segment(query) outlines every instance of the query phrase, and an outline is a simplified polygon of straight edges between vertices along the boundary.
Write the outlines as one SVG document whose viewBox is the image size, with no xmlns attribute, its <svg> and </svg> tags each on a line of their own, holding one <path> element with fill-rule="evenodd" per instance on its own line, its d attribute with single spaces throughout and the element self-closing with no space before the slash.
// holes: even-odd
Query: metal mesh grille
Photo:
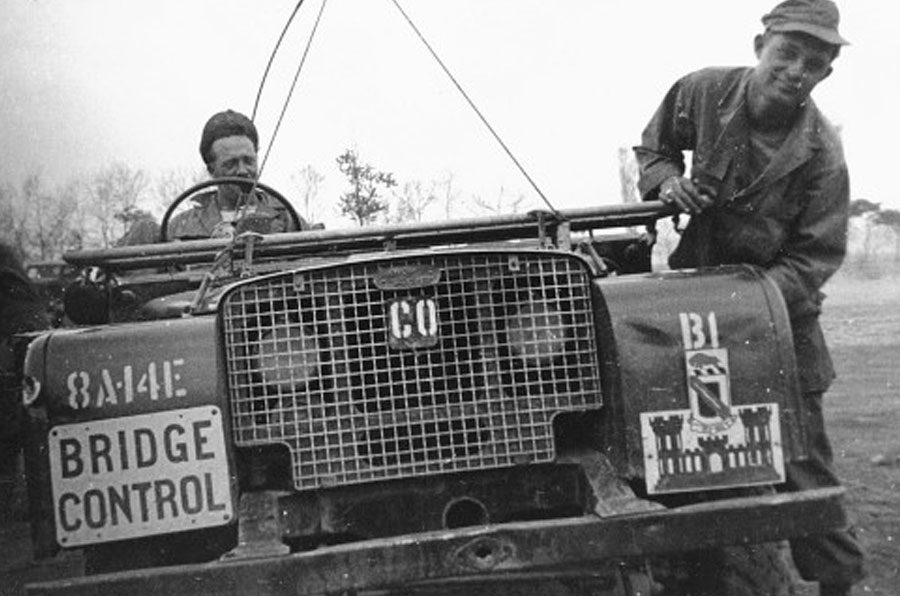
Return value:
<svg viewBox="0 0 900 596">
<path fill-rule="evenodd" d="M 557 412 L 600 408 L 600 387 L 588 277 L 584 264 L 575 258 L 545 253 L 466 253 L 348 264 L 270 277 L 236 288 L 223 299 L 224 332 L 234 435 L 237 446 L 284 443 L 292 453 L 294 485 L 300 489 L 548 461 L 556 457 L 551 420 Z M 433 280 L 405 289 L 378 280 L 399 278 L 401 286 L 422 269 L 433 274 Z"/>
</svg>

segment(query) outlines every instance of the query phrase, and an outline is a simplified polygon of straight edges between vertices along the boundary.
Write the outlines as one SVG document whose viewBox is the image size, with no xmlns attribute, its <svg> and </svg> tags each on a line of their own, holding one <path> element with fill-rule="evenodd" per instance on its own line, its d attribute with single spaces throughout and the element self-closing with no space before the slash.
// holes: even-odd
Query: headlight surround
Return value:
<svg viewBox="0 0 900 596">
<path fill-rule="evenodd" d="M 281 325 L 265 331 L 261 334 L 258 341 L 257 368 L 265 384 L 283 391 L 289 391 L 306 386 L 319 376 L 319 346 L 313 329 L 303 325 Z"/>
<path fill-rule="evenodd" d="M 546 364 L 562 358 L 566 350 L 566 344 L 570 338 L 570 330 L 562 313 L 550 303 L 523 304 L 517 311 L 508 315 L 506 319 L 506 333 L 511 353 L 520 358 Z"/>
</svg>

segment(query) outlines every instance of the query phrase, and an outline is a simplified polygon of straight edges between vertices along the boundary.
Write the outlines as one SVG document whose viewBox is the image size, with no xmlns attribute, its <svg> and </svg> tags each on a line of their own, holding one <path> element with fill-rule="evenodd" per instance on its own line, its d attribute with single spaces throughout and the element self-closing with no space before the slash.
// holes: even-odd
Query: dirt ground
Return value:
<svg viewBox="0 0 900 596">
<path fill-rule="evenodd" d="M 827 284 L 822 322 L 839 377 L 826 396 L 825 414 L 838 473 L 848 490 L 847 505 L 869 557 L 870 576 L 857 587 L 856 593 L 883 596 L 897 596 L 900 592 L 900 275 L 870 281 L 842 274 Z M 808 589 L 799 591 L 803 596 L 816 594 Z"/>
<path fill-rule="evenodd" d="M 822 320 L 839 376 L 826 398 L 826 418 L 835 453 L 837 470 L 848 489 L 847 505 L 869 555 L 870 576 L 856 588 L 855 594 L 877 596 L 900 596 L 900 276 L 871 280 L 842 275 L 831 281 L 825 289 L 828 295 Z M 27 524 L 20 520 L 8 520 L 10 511 L 5 511 L 6 521 L 0 520 L 0 596 L 21 596 L 25 583 L 43 578 L 59 577 L 80 572 L 81 562 L 76 555 L 37 565 L 31 561 Z M 801 582 L 797 592 L 802 596 L 813 596 L 818 593 L 812 586 Z"/>
</svg>

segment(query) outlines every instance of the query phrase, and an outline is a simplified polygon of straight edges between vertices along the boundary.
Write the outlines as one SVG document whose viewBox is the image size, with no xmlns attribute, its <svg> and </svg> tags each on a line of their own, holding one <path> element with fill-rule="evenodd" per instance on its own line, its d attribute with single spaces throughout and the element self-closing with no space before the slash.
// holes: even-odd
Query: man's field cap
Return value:
<svg viewBox="0 0 900 596">
<path fill-rule="evenodd" d="M 787 0 L 777 5 L 772 11 L 762 17 L 762 21 L 767 31 L 782 33 L 787 32 L 799 32 L 808 34 L 832 45 L 849 45 L 848 41 L 841 36 L 838 31 L 839 19 L 839 12 L 835 3 L 830 0 Z"/>
</svg>

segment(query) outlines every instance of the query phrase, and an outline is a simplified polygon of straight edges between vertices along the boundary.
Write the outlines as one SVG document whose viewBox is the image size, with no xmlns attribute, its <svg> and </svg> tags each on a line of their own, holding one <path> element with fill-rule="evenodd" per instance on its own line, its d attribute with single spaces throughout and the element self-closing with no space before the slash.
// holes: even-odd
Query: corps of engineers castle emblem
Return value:
<svg viewBox="0 0 900 596">
<path fill-rule="evenodd" d="M 732 406 L 727 350 L 720 347 L 685 351 L 687 390 L 690 405 L 689 409 L 646 412 L 641 414 L 645 474 L 648 493 L 654 494 L 755 485 L 773 484 L 784 481 L 785 476 L 779 419 L 778 403 Z"/>
</svg>

